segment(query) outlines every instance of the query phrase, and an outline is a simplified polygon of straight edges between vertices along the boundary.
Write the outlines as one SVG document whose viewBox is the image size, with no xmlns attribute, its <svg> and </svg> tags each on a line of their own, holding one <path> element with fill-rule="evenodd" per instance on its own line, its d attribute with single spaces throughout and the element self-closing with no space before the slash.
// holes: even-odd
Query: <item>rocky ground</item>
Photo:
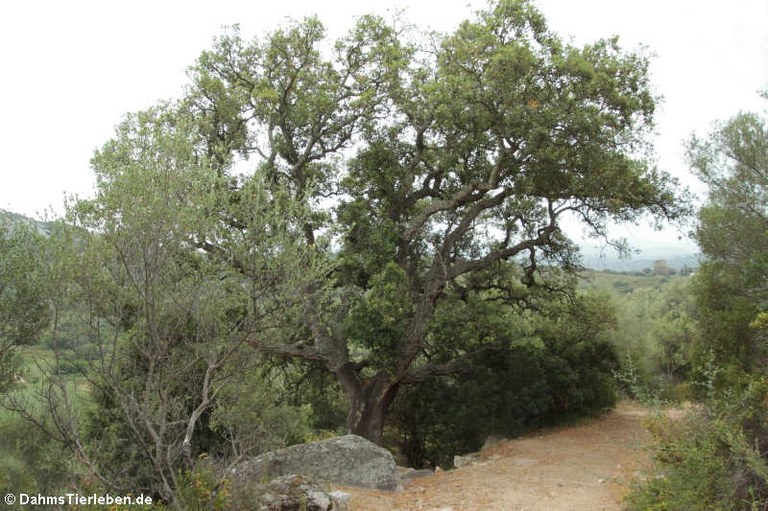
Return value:
<svg viewBox="0 0 768 511">
<path fill-rule="evenodd" d="M 401 492 L 389 492 L 342 487 L 338 488 L 351 494 L 351 510 L 356 511 L 408 511 L 412 510 L 451 511 L 503 510 L 508 511 L 577 511 L 620 510 L 622 500 L 628 489 L 630 480 L 648 459 L 642 447 L 649 437 L 641 422 L 649 412 L 638 405 L 623 403 L 610 413 L 576 426 L 560 428 L 517 439 L 498 442 L 484 449 L 470 465 L 409 481 Z"/>
</svg>

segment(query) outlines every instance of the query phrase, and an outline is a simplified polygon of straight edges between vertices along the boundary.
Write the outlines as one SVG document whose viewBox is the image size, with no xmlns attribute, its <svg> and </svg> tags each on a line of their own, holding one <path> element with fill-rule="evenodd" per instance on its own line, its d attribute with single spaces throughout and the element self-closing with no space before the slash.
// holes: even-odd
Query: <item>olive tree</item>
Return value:
<svg viewBox="0 0 768 511">
<path fill-rule="evenodd" d="M 53 366 L 46 373 L 38 396 L 46 413 L 20 395 L 11 395 L 5 405 L 70 449 L 98 484 L 113 491 L 146 491 L 180 509 L 179 499 L 180 473 L 192 469 L 201 453 L 221 454 L 236 441 L 213 425 L 213 412 L 224 386 L 239 379 L 252 363 L 240 355 L 248 339 L 272 328 L 296 308 L 298 280 L 312 268 L 314 253 L 284 237 L 286 223 L 300 221 L 303 212 L 273 192 L 268 196 L 255 179 L 239 187 L 237 202 L 230 195 L 232 182 L 220 172 L 221 160 L 208 154 L 199 123 L 176 104 L 166 103 L 125 117 L 116 130 L 115 137 L 97 150 L 91 162 L 97 178 L 96 197 L 72 203 L 58 237 L 57 276 L 62 284 L 58 307 L 76 307 L 86 338 L 56 360 L 75 365 L 79 386 Z M 240 231 L 222 230 L 218 215 L 222 203 L 248 227 Z M 213 241 L 231 260 L 207 254 Z M 250 415 L 258 420 L 261 409 Z M 300 261 L 303 274 L 296 271 Z"/>
</svg>

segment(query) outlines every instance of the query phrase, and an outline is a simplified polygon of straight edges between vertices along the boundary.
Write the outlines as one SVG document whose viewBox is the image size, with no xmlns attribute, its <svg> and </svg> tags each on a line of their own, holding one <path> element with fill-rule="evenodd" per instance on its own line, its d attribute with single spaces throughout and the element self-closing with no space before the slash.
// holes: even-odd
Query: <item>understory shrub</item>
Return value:
<svg viewBox="0 0 768 511">
<path fill-rule="evenodd" d="M 616 394 L 611 371 L 616 365 L 616 357 L 611 344 L 603 341 L 576 341 L 565 339 L 539 340 L 515 344 L 502 352 L 487 352 L 473 359 L 471 371 L 448 378 L 436 378 L 414 388 L 405 389 L 397 399 L 392 415 L 395 431 L 390 431 L 405 462 L 414 467 L 435 466 L 452 466 L 454 455 L 478 450 L 487 437 L 493 435 L 512 437 L 535 428 L 599 412 L 614 406 Z"/>
<path fill-rule="evenodd" d="M 749 379 L 743 386 L 720 392 L 700 408 L 677 420 L 662 416 L 655 417 L 647 423 L 654 439 L 651 448 L 653 463 L 646 477 L 636 483 L 627 499 L 629 510 L 680 511 L 762 511 L 768 509 L 768 381 L 762 377 Z"/>
</svg>

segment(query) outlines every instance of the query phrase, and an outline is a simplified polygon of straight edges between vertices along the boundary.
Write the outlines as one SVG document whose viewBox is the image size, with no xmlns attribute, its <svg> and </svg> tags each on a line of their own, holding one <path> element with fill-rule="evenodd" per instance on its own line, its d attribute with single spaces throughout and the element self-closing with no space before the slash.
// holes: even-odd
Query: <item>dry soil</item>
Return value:
<svg viewBox="0 0 768 511">
<path fill-rule="evenodd" d="M 567 511 L 620 510 L 631 479 L 647 461 L 646 453 L 640 448 L 648 441 L 648 434 L 641 423 L 649 411 L 635 404 L 621 403 L 615 410 L 599 418 L 586 421 L 580 425 L 556 429 L 517 439 L 501 441 L 484 449 L 473 465 L 411 480 L 402 491 L 393 493 L 347 488 L 340 488 L 351 494 L 352 511 L 409 511 L 413 510 L 446 511 Z"/>
</svg>

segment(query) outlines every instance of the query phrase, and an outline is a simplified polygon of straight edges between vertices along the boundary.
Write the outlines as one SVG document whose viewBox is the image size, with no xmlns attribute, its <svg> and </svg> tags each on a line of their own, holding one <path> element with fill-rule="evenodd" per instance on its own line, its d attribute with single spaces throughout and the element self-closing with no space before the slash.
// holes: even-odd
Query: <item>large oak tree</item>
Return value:
<svg viewBox="0 0 768 511">
<path fill-rule="evenodd" d="M 494 339 L 470 346 L 458 339 L 450 351 L 440 350 L 430 325 L 444 298 L 480 286 L 503 294 L 537 285 L 543 267 L 573 269 L 577 251 L 560 227 L 566 218 L 578 218 L 593 235 L 606 237 L 609 221 L 633 221 L 648 211 L 659 219 L 678 216 L 673 180 L 653 166 L 647 141 L 656 104 L 648 79 L 648 62 L 643 56 L 621 50 L 615 38 L 580 47 L 568 44 L 547 28 L 544 18 L 528 1 L 502 1 L 447 35 L 420 36 L 374 17 L 362 17 L 348 35 L 329 45 L 320 22 L 309 18 L 248 42 L 234 28 L 202 54 L 190 72 L 192 83 L 174 113 L 189 131 L 188 158 L 176 158 L 210 181 L 191 192 L 173 186 L 174 202 L 201 219 L 183 223 L 188 250 L 233 268 L 252 292 L 241 314 L 260 318 L 259 327 L 248 333 L 249 320 L 235 318 L 247 344 L 262 353 L 314 361 L 333 373 L 349 399 L 348 429 L 379 443 L 388 408 L 401 387 L 458 370 L 472 351 L 492 347 Z M 164 158 L 149 151 L 113 151 L 129 133 L 123 132 L 94 159 L 104 191 L 129 178 L 134 158 Z M 147 135 L 158 138 L 178 128 L 167 118 Z M 276 278 L 274 286 L 264 286 L 264 279 Z M 162 172 L 162 164 L 147 167 Z M 183 180 L 183 168 L 173 170 Z"/>
</svg>

